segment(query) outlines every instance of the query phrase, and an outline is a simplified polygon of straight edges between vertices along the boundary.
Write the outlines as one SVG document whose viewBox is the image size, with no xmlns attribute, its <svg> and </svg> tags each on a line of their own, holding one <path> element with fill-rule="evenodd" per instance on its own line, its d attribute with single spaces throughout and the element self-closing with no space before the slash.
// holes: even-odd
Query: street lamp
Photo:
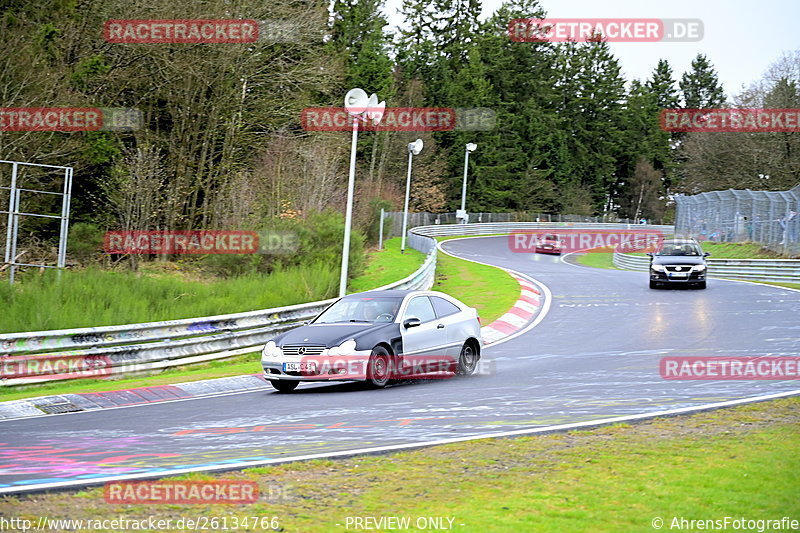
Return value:
<svg viewBox="0 0 800 533">
<path fill-rule="evenodd" d="M 464 175 L 462 188 L 462 192 L 461 207 L 460 212 L 462 217 L 463 223 L 466 223 L 467 219 L 465 208 L 466 197 L 467 181 L 468 161 L 470 152 L 474 152 L 477 147 L 476 143 L 467 143 L 465 152 Z"/>
<path fill-rule="evenodd" d="M 409 159 L 408 160 L 408 167 L 405 196 L 404 211 L 401 244 L 401 253 L 404 253 L 405 248 L 407 225 L 409 202 L 411 177 L 412 161 L 414 155 L 418 155 L 423 148 L 423 142 L 420 138 L 414 142 L 408 144 Z"/>
<path fill-rule="evenodd" d="M 353 200 L 354 190 L 355 164 L 357 145 L 357 136 L 359 120 L 371 120 L 376 126 L 382 118 L 385 107 L 385 102 L 378 103 L 378 97 L 374 94 L 368 97 L 365 91 L 359 88 L 349 90 L 345 97 L 345 106 L 347 113 L 353 117 L 353 124 L 347 198 L 345 226 L 340 279 L 339 297 L 345 296 L 346 292 L 348 269 Z"/>
</svg>

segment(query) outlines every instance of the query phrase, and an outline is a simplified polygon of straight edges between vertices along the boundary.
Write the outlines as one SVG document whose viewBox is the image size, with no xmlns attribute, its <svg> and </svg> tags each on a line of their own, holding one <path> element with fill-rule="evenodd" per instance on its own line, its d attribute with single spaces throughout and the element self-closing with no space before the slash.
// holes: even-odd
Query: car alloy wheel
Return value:
<svg viewBox="0 0 800 533">
<path fill-rule="evenodd" d="M 477 365 L 478 357 L 477 353 L 471 342 L 466 342 L 463 346 L 460 354 L 456 370 L 457 375 L 465 376 L 473 373 Z"/>
<path fill-rule="evenodd" d="M 392 359 L 387 350 L 383 346 L 378 346 L 373 349 L 368 363 L 367 376 L 367 384 L 374 388 L 382 388 L 386 386 L 390 379 L 392 374 L 391 369 L 391 365 Z"/>
</svg>

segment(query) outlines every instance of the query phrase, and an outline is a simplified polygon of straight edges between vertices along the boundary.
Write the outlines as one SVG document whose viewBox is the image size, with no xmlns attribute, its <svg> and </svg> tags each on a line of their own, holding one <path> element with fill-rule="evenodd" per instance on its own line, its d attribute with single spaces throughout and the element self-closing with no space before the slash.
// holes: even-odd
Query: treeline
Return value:
<svg viewBox="0 0 800 533">
<path fill-rule="evenodd" d="M 659 110 L 666 107 L 719 107 L 731 104 L 758 107 L 800 107 L 800 54 L 786 56 L 761 80 L 728 104 L 710 59 L 698 54 L 689 71 L 678 76 L 664 59 L 657 62 L 649 79 L 625 81 L 607 43 L 522 43 L 510 41 L 506 27 L 512 18 L 546 16 L 536 0 L 508 0 L 489 20 L 479 22 L 480 3 L 476 0 L 403 1 L 404 30 L 391 35 L 379 0 L 336 0 L 331 11 L 324 1 L 209 0 L 184 4 L 163 0 L 5 0 L 0 21 L 0 97 L 5 107 L 125 107 L 142 111 L 144 127 L 132 132 L 0 132 L 1 158 L 76 167 L 72 219 L 106 229 L 256 228 L 273 218 L 304 218 L 317 211 L 343 211 L 347 175 L 349 132 L 305 132 L 299 119 L 305 107 L 341 106 L 345 92 L 355 86 L 377 94 L 391 107 L 488 107 L 496 112 L 496 127 L 489 131 L 362 133 L 359 142 L 356 221 L 363 231 L 374 230 L 374 210 L 401 206 L 408 142 L 423 137 L 426 149 L 415 159 L 412 208 L 437 212 L 454 210 L 459 203 L 465 142 L 479 145 L 470 160 L 469 211 L 532 211 L 664 219 L 670 194 L 746 186 L 761 189 L 787 189 L 800 180 L 799 134 L 668 134 L 659 127 Z M 291 29 L 284 37 L 243 44 L 112 44 L 103 39 L 103 24 L 110 19 L 194 19 L 278 20 Z"/>
</svg>

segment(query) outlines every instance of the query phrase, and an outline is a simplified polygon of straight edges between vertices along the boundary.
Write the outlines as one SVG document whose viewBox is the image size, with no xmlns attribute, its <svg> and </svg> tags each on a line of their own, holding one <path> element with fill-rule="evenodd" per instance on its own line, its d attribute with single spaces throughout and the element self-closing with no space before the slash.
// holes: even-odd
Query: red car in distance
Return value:
<svg viewBox="0 0 800 533">
<path fill-rule="evenodd" d="M 560 255 L 562 253 L 563 243 L 559 236 L 555 234 L 543 234 L 537 241 L 535 248 L 535 253 L 544 253 Z"/>
</svg>

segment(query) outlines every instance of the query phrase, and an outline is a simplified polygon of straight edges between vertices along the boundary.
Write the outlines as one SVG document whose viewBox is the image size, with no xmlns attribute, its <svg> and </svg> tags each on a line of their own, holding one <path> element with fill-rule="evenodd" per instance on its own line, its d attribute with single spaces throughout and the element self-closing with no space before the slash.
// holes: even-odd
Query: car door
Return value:
<svg viewBox="0 0 800 533">
<path fill-rule="evenodd" d="M 444 327 L 437 319 L 433 306 L 428 296 L 416 296 L 411 298 L 401 318 L 401 334 L 403 341 L 403 349 L 404 355 L 437 355 L 437 348 L 446 343 Z M 402 323 L 411 318 L 420 319 L 421 325 L 407 328 Z"/>
<path fill-rule="evenodd" d="M 430 296 L 430 299 L 433 304 L 437 316 L 438 324 L 443 324 L 446 344 L 443 354 L 449 356 L 450 360 L 455 360 L 460 354 L 461 349 L 468 336 L 469 329 L 465 313 L 457 306 L 451 302 L 443 298 L 436 296 Z"/>
</svg>

